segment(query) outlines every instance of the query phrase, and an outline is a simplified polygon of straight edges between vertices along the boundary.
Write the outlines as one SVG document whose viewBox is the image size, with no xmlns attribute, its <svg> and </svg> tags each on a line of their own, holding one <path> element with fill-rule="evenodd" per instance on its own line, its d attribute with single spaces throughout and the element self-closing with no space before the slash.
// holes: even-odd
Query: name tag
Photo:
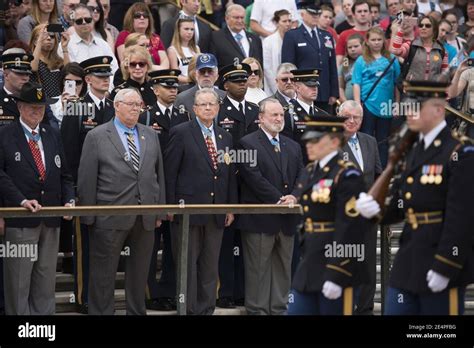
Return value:
<svg viewBox="0 0 474 348">
<path fill-rule="evenodd" d="M 298 47 L 303 47 L 307 46 L 307 43 L 298 43 Z"/>
</svg>

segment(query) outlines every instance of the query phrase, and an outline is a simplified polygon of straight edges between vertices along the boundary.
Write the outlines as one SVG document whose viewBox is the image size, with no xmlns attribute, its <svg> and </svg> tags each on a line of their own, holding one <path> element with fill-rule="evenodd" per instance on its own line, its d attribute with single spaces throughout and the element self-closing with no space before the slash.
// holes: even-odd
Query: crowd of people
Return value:
<svg viewBox="0 0 474 348">
<path fill-rule="evenodd" d="M 0 207 L 23 207 L 35 212 L 45 206 L 171 204 L 302 204 L 304 215 L 196 215 L 190 217 L 187 306 L 188 314 L 212 315 L 216 307 L 227 308 L 244 305 L 248 314 L 263 315 L 300 314 L 373 314 L 376 283 L 376 226 L 370 220 L 385 213 L 383 222 L 392 223 L 407 219 L 388 291 L 387 314 L 440 314 L 463 311 L 464 287 L 474 280 L 474 260 L 463 209 L 472 193 L 464 187 L 472 170 L 474 86 L 474 0 L 336 0 L 306 1 L 284 0 L 224 1 L 177 0 L 176 7 L 124 0 L 9 0 L 4 26 L 0 28 L 2 72 L 0 96 Z M 62 271 L 74 274 L 74 296 L 77 313 L 113 314 L 116 269 L 124 270 L 127 314 L 145 315 L 147 309 L 168 311 L 176 309 L 176 266 L 180 221 L 172 216 L 118 216 L 0 219 L 4 243 L 37 245 L 40 258 L 0 258 L 0 310 L 8 314 L 54 314 L 57 252 L 63 252 Z M 405 122 L 412 131 L 422 134 L 392 189 L 392 201 L 387 210 L 366 193 L 390 162 L 389 137 Z M 332 243 L 364 246 L 364 263 L 350 257 L 325 256 L 324 248 Z M 231 161 L 236 150 L 256 155 L 256 161 Z M 157 281 L 157 253 L 162 248 L 161 277 Z M 445 117 L 445 106 L 458 110 L 457 116 Z M 452 153 L 461 153 L 459 165 L 452 163 Z M 453 246 L 463 245 L 455 257 L 448 250 Z M 409 300 L 406 306 L 395 301 L 400 294 Z M 455 128 L 464 136 L 452 137 L 448 129 Z M 452 307 L 455 295 L 459 308 Z"/>
</svg>

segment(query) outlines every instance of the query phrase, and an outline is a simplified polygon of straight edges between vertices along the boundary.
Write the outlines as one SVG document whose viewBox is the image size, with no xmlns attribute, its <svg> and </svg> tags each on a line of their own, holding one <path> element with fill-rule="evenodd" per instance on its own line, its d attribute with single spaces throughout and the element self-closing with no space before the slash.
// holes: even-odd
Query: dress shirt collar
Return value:
<svg viewBox="0 0 474 348">
<path fill-rule="evenodd" d="M 303 24 L 302 24 L 308 33 L 311 35 L 311 30 L 313 30 L 317 33 L 315 34 L 318 35 L 318 29 L 317 27 L 311 28 L 308 26 L 303 22 Z"/>
<path fill-rule="evenodd" d="M 162 112 L 164 116 L 165 113 L 167 108 L 168 110 L 169 108 L 169 116 L 171 119 L 173 105 L 172 104 L 168 107 L 167 107 L 161 103 L 157 100 L 157 105 L 160 111 L 161 114 Z"/>
<path fill-rule="evenodd" d="M 116 127 L 125 133 L 129 133 L 131 132 L 136 133 L 137 128 L 135 125 L 133 128 L 129 128 L 122 123 L 118 118 L 119 117 L 114 117 L 114 123 Z"/>
<path fill-rule="evenodd" d="M 425 150 L 427 149 L 438 135 L 447 125 L 446 121 L 444 120 L 441 122 L 429 132 L 425 135 L 420 134 L 420 139 L 424 139 L 424 146 Z"/>
<path fill-rule="evenodd" d="M 88 93 L 91 98 L 97 107 L 99 107 L 101 101 L 102 103 L 103 101 L 103 103 L 104 108 L 106 104 L 105 103 L 106 98 L 100 99 L 96 96 L 90 91 Z"/>
<path fill-rule="evenodd" d="M 309 114 L 309 110 L 311 106 L 312 106 L 314 105 L 310 105 L 300 99 L 296 98 L 298 99 L 296 99 L 298 103 L 302 106 L 305 111 L 305 112 Z M 313 108 L 313 112 L 315 112 L 314 107 Z"/>
<path fill-rule="evenodd" d="M 338 154 L 338 151 L 336 150 L 323 157 L 319 162 L 319 166 L 321 169 L 325 167 L 332 159 L 334 157 Z"/>
<path fill-rule="evenodd" d="M 265 134 L 271 143 L 273 138 L 274 138 L 279 142 L 280 142 L 279 138 L 279 134 L 278 134 L 274 137 L 269 133 L 262 127 L 260 127 Z"/>
<path fill-rule="evenodd" d="M 28 126 L 20 117 L 19 119 L 20 123 L 24 129 L 31 133 L 34 131 L 36 134 L 40 134 L 39 124 L 33 129 Z"/>
<path fill-rule="evenodd" d="M 245 111 L 245 99 L 240 102 L 239 102 L 234 99 L 229 96 L 231 95 L 227 95 L 227 97 L 234 107 L 238 110 L 239 110 L 239 104 L 243 104 L 243 107 Z"/>
<path fill-rule="evenodd" d="M 202 121 L 197 117 L 196 116 L 196 120 L 200 127 L 202 132 L 205 136 L 210 135 L 212 136 L 214 132 L 213 125 L 213 123 L 208 127 L 202 123 Z"/>
</svg>

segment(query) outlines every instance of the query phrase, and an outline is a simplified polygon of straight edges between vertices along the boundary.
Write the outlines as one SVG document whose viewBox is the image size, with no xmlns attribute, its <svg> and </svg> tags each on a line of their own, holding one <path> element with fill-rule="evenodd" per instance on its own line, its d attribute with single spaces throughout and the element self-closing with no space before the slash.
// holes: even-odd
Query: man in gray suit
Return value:
<svg viewBox="0 0 474 348">
<path fill-rule="evenodd" d="M 342 149 L 344 160 L 354 162 L 363 173 L 365 183 L 368 190 L 382 171 L 377 142 L 375 138 L 365 133 L 359 132 L 362 122 L 363 114 L 363 110 L 360 104 L 353 100 L 346 100 L 339 108 L 338 116 L 348 117 L 344 124 L 345 131 L 345 135 L 348 140 Z M 369 283 L 361 286 L 356 308 L 355 313 L 361 315 L 369 315 L 373 314 L 374 300 L 376 285 L 376 253 L 377 227 L 375 224 L 375 228 L 370 228 L 366 233 L 366 253 L 365 261 L 367 262 L 369 271 Z"/>
<path fill-rule="evenodd" d="M 196 61 L 196 80 L 197 82 L 195 86 L 179 94 L 176 99 L 174 106 L 179 109 L 183 107 L 190 114 L 192 119 L 196 118 L 193 108 L 196 91 L 197 91 L 203 88 L 213 88 L 217 93 L 221 101 L 226 96 L 226 92 L 214 86 L 218 78 L 218 65 L 216 57 L 212 54 L 203 53 L 205 54 L 199 54 Z"/>
<path fill-rule="evenodd" d="M 118 92 L 114 99 L 115 119 L 90 131 L 87 135 L 84 144 L 78 174 L 78 196 L 81 205 L 110 205 L 165 204 L 165 188 L 163 163 L 159 139 L 153 130 L 141 124 L 137 124 L 143 101 L 138 91 L 134 89 L 123 89 Z M 147 276 L 154 240 L 153 230 L 161 225 L 161 217 L 152 215 L 142 216 L 117 215 L 119 216 L 91 216 L 80 218 L 86 225 L 90 225 L 90 270 L 89 293 L 89 315 L 114 315 L 114 293 L 115 277 L 121 251 L 125 241 L 130 250 L 126 258 L 125 273 L 126 308 L 128 315 L 146 315 L 145 291 Z"/>
</svg>

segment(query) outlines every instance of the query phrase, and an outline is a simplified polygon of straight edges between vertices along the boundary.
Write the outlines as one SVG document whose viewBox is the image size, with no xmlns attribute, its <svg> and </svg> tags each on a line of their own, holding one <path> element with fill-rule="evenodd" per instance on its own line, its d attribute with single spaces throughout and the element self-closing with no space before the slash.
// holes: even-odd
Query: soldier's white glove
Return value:
<svg viewBox="0 0 474 348">
<path fill-rule="evenodd" d="M 428 287 L 434 292 L 440 292 L 444 290 L 448 285 L 450 279 L 432 270 L 429 270 L 427 274 L 427 275 L 426 279 L 428 283 Z"/>
<path fill-rule="evenodd" d="M 377 215 L 380 211 L 381 210 L 379 205 L 377 201 L 376 202 L 372 196 L 365 193 L 366 192 L 361 192 L 356 202 L 356 210 L 359 211 L 362 216 L 368 219 L 369 219 Z"/>
<path fill-rule="evenodd" d="M 339 298 L 342 294 L 342 287 L 330 281 L 326 281 L 323 285 L 322 292 L 325 297 L 331 300 L 334 300 Z"/>
</svg>

